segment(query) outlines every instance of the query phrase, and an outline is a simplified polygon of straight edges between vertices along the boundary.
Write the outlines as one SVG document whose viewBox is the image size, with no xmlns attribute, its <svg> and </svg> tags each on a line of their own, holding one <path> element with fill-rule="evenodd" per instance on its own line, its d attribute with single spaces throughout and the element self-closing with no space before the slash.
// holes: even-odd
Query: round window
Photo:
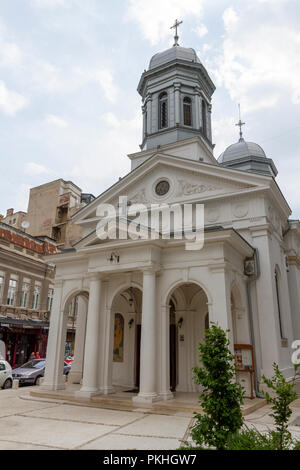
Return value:
<svg viewBox="0 0 300 470">
<path fill-rule="evenodd" d="M 155 188 L 155 191 L 158 196 L 163 196 L 167 194 L 169 192 L 170 186 L 169 182 L 165 180 L 161 180 L 163 181 L 158 182 Z"/>
</svg>

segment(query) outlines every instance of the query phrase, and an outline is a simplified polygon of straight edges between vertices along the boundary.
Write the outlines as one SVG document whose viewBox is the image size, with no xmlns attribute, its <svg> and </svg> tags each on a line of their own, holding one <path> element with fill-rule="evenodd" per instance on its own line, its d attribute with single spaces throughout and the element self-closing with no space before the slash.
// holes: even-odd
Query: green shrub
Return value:
<svg viewBox="0 0 300 470">
<path fill-rule="evenodd" d="M 226 335 L 226 332 L 213 323 L 206 333 L 204 344 L 199 343 L 199 359 L 203 367 L 194 367 L 195 376 L 194 381 L 204 387 L 199 399 L 204 415 L 196 414 L 196 422 L 192 429 L 191 434 L 192 438 L 198 446 L 202 447 L 203 445 L 221 450 L 226 448 L 228 436 L 238 431 L 243 426 L 243 419 L 241 409 L 244 393 L 240 384 L 236 383 L 235 378 L 235 368 L 234 357 L 229 348 L 229 341 Z"/>
<path fill-rule="evenodd" d="M 292 413 L 292 411 L 289 405 L 297 398 L 297 394 L 294 390 L 294 381 L 288 383 L 280 371 L 278 365 L 275 363 L 273 364 L 274 374 L 270 380 L 263 376 L 263 380 L 268 387 L 275 392 L 275 396 L 273 397 L 268 393 L 266 393 L 267 402 L 272 404 L 273 413 L 269 414 L 274 418 L 276 430 L 276 435 L 278 450 L 290 449 L 292 441 L 291 434 L 288 429 L 288 421 Z"/>
<path fill-rule="evenodd" d="M 227 446 L 228 450 L 277 450 L 276 439 L 272 432 L 270 431 L 266 433 L 260 433 L 259 430 L 246 428 L 241 431 L 230 436 L 227 441 Z"/>
</svg>

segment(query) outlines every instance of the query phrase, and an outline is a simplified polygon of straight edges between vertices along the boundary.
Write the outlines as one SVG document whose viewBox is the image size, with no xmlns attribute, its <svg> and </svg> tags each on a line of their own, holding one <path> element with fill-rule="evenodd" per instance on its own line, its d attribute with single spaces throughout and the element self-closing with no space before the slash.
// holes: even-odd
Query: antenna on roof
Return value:
<svg viewBox="0 0 300 470">
<path fill-rule="evenodd" d="M 242 122 L 241 117 L 241 108 L 239 103 L 238 108 L 239 106 L 239 122 L 235 125 L 239 127 L 240 127 L 240 138 L 239 140 L 240 142 L 244 140 L 243 138 L 242 127 L 243 126 L 245 125 L 245 122 Z"/>
</svg>

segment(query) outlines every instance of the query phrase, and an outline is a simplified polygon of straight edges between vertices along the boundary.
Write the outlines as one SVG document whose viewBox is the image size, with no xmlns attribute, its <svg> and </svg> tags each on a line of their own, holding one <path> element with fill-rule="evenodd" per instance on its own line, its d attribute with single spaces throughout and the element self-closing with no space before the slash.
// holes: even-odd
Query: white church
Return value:
<svg viewBox="0 0 300 470">
<path fill-rule="evenodd" d="M 49 334 L 45 377 L 41 389 L 46 390 L 63 390 L 71 384 L 78 384 L 76 396 L 86 398 L 130 390 L 134 403 L 149 403 L 171 399 L 179 392 L 197 392 L 201 390 L 194 384 L 192 368 L 198 363 L 198 345 L 212 321 L 229 330 L 230 345 L 237 358 L 237 380 L 244 379 L 247 396 L 259 396 L 262 374 L 272 376 L 272 364 L 276 361 L 287 379 L 294 375 L 291 359 L 293 341 L 300 338 L 300 221 L 291 219 L 291 210 L 276 181 L 277 170 L 274 163 L 257 143 L 245 141 L 241 130 L 239 141 L 228 147 L 217 160 L 213 153 L 211 119 L 212 107 L 211 102 L 215 87 L 208 73 L 194 50 L 179 46 L 176 26 L 175 46 L 153 56 L 138 85 L 138 91 L 142 98 L 143 139 L 140 152 L 129 155 L 132 171 L 72 217 L 83 228 L 84 236 L 73 248 L 47 258 L 56 268 L 55 290 Z M 97 209 L 100 204 L 110 204 L 117 208 L 121 197 L 125 196 L 130 204 L 204 205 L 204 247 L 200 250 L 186 250 L 186 240 L 173 237 L 100 239 L 96 231 L 99 220 Z M 75 356 L 67 386 L 62 376 L 69 306 L 76 300 L 77 313 Z"/>
</svg>

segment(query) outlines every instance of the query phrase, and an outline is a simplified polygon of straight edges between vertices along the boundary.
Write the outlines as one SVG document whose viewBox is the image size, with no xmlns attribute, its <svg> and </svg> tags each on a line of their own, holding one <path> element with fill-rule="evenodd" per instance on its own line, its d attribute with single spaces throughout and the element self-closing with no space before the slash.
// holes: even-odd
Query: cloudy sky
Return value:
<svg viewBox="0 0 300 470">
<path fill-rule="evenodd" d="M 229 145 L 238 139 L 238 130 L 234 125 L 238 118 L 237 104 L 241 103 L 243 119 L 247 122 L 244 132 L 245 139 L 261 144 L 268 156 L 274 160 L 279 172 L 277 180 L 297 218 L 300 213 L 300 2 L 295 0 L 150 0 L 28 0 L 0 0 L 0 98 L 1 196 L 0 213 L 5 213 L 7 208 L 13 207 L 17 210 L 26 210 L 29 188 L 60 177 L 73 181 L 86 192 L 99 194 L 131 169 L 126 154 L 138 151 L 142 133 L 141 102 L 136 89 L 141 73 L 147 68 L 152 55 L 169 47 L 174 42 L 170 28 L 176 17 L 184 20 L 180 30 L 180 44 L 195 49 L 217 87 L 213 100 L 213 136 L 216 158 Z"/>
</svg>

